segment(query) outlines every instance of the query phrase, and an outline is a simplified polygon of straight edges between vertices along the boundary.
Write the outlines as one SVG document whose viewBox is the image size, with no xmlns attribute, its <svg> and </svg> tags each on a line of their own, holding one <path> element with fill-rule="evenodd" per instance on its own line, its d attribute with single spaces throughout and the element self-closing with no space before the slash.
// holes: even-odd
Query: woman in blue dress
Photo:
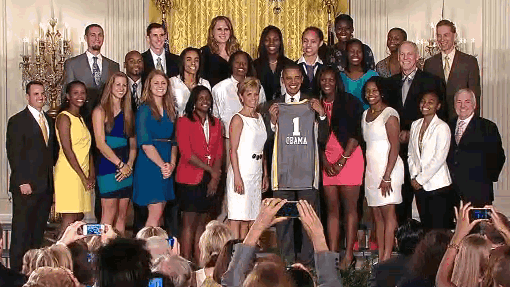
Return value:
<svg viewBox="0 0 510 287">
<path fill-rule="evenodd" d="M 101 199 L 102 213 L 101 223 L 114 226 L 120 232 L 124 234 L 127 211 L 132 193 L 132 186 L 133 182 L 132 171 L 136 155 L 136 144 L 134 126 L 134 116 L 131 104 L 131 97 L 127 86 L 128 80 L 126 75 L 122 72 L 115 72 L 110 78 L 104 90 L 100 104 L 94 110 L 92 116 L 93 126 L 96 145 L 100 153 L 98 160 L 97 181 Z"/>
<path fill-rule="evenodd" d="M 160 226 L 166 202 L 175 198 L 173 184 L 173 173 L 176 165 L 177 153 L 177 146 L 173 144 L 175 113 L 174 99 L 169 86 L 169 80 L 165 74 L 158 70 L 154 70 L 149 75 L 145 83 L 142 98 L 143 103 L 138 110 L 136 116 L 136 136 L 138 148 L 138 157 L 136 161 L 133 190 L 133 202 L 139 206 L 148 206 L 148 215 L 145 226 Z"/>
<path fill-rule="evenodd" d="M 363 87 L 368 80 L 373 76 L 378 76 L 377 72 L 368 68 L 364 59 L 365 51 L 365 47 L 361 41 L 357 39 L 349 39 L 346 44 L 346 66 L 345 71 L 341 72 L 341 76 L 346 92 L 351 94 L 358 98 L 363 104 L 364 111 L 370 106 L 364 102 L 362 92 Z"/>
</svg>

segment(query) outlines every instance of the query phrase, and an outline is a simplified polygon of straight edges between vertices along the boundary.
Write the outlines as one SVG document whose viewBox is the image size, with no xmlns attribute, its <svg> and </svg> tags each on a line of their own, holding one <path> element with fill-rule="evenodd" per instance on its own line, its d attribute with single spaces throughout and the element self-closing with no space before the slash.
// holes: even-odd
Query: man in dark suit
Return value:
<svg viewBox="0 0 510 287">
<path fill-rule="evenodd" d="M 87 123 L 88 127 L 92 132 L 91 117 L 92 111 L 100 101 L 103 89 L 110 76 L 114 73 L 120 71 L 119 64 L 101 55 L 101 49 L 104 39 L 104 32 L 101 26 L 97 24 L 91 24 L 85 28 L 85 38 L 88 47 L 86 52 L 82 54 L 69 59 L 65 63 L 64 67 L 65 73 L 65 85 L 75 80 L 85 83 L 87 90 L 87 101 L 84 109 L 82 109 L 82 115 Z"/>
<path fill-rule="evenodd" d="M 478 63 L 476 58 L 472 56 L 455 49 L 454 43 L 456 35 L 456 27 L 450 20 L 442 20 L 436 24 L 437 39 L 441 52 L 426 60 L 423 70 L 440 77 L 446 82 L 446 103 L 448 118 L 452 119 L 456 117 L 453 98 L 456 92 L 461 89 L 468 88 L 475 92 L 477 100 L 477 107 L 480 107 L 480 97 L 481 93 L 480 80 L 480 75 Z M 479 109 L 476 114 L 479 115 Z"/>
<path fill-rule="evenodd" d="M 400 155 L 404 163 L 405 169 L 405 177 L 404 184 L 402 188 L 402 196 L 403 202 L 396 207 L 397 219 L 400 225 L 412 216 L 412 203 L 414 196 L 414 191 L 410 182 L 409 168 L 407 163 L 408 151 L 409 133 L 412 122 L 421 117 L 419 106 L 420 97 L 426 92 L 433 91 L 442 99 L 444 99 L 445 86 L 443 81 L 438 77 L 418 69 L 417 64 L 419 57 L 418 49 L 415 43 L 408 41 L 404 41 L 399 48 L 399 60 L 402 72 L 389 78 L 391 84 L 392 90 L 389 101 L 391 106 L 398 111 L 400 118 L 400 127 L 401 131 L 399 136 L 401 145 L 400 148 Z"/>
<path fill-rule="evenodd" d="M 305 99 L 310 100 L 312 109 L 316 111 L 316 120 L 319 126 L 319 130 L 329 130 L 326 114 L 319 100 L 307 94 L 300 92 L 304 77 L 301 68 L 298 64 L 292 63 L 283 68 L 282 74 L 282 80 L 286 90 L 286 94 L 275 98 L 270 105 L 268 113 L 265 113 L 268 130 L 268 138 L 266 142 L 271 144 L 270 152 L 272 152 L 272 144 L 274 141 L 274 132 L 278 123 L 278 104 L 283 103 L 298 102 Z M 276 224 L 278 243 L 284 259 L 287 263 L 294 263 L 296 259 L 294 228 L 294 224 L 293 219 Z M 274 197 L 285 199 L 292 201 L 299 200 L 306 200 L 315 210 L 318 214 L 320 198 L 318 190 L 313 189 L 309 190 L 284 190 L 274 191 Z M 301 228 L 301 245 L 300 252 L 297 257 L 298 261 L 309 266 L 313 266 L 313 247 L 310 240 Z M 326 139 L 318 139 L 319 142 L 326 142 Z M 324 137 L 330 135 L 324 133 Z"/>
<path fill-rule="evenodd" d="M 26 85 L 26 97 L 29 105 L 23 110 L 10 118 L 8 122 L 6 146 L 8 159 L 11 169 L 9 190 L 12 194 L 13 204 L 12 229 L 10 255 L 12 269 L 20 272 L 22 265 L 22 259 L 25 252 L 30 249 L 40 247 L 42 243 L 44 232 L 49 215 L 53 198 L 53 167 L 56 155 L 55 136 L 55 130 L 53 120 L 42 111 L 46 98 L 42 82 L 32 81 Z"/>
<path fill-rule="evenodd" d="M 474 207 L 482 207 L 486 205 L 491 205 L 494 199 L 493 182 L 497 182 L 505 160 L 505 156 L 500 135 L 496 124 L 489 120 L 480 117 L 475 114 L 476 104 L 476 96 L 474 92 L 468 89 L 461 89 L 454 96 L 455 109 L 457 117 L 451 120 L 449 123 L 452 134 L 450 149 L 447 160 L 448 165 L 452 179 L 454 189 L 464 202 L 471 202 Z"/>
<path fill-rule="evenodd" d="M 135 113 L 141 104 L 141 100 L 143 89 L 143 83 L 141 77 L 143 72 L 144 64 L 142 56 L 138 51 L 133 50 L 126 54 L 125 59 L 124 66 L 126 70 L 126 74 L 128 78 L 128 88 L 131 92 L 132 100 L 131 99 L 132 105 L 133 110 Z"/>
<path fill-rule="evenodd" d="M 150 48 L 142 54 L 144 65 L 144 69 L 142 75 L 142 80 L 144 83 L 148 75 L 152 70 L 157 69 L 162 70 L 169 78 L 179 74 L 179 70 L 178 66 L 179 60 L 179 56 L 166 51 L 164 45 L 167 38 L 167 34 L 162 24 L 156 23 L 151 23 L 147 28 L 147 34 L 146 39 L 150 46 Z"/>
</svg>

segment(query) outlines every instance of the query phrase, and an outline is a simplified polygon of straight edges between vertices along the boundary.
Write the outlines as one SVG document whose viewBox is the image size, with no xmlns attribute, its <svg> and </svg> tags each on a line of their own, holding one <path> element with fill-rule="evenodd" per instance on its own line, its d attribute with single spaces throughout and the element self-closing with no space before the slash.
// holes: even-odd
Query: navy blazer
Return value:
<svg viewBox="0 0 510 287">
<path fill-rule="evenodd" d="M 176 55 L 165 51 L 166 69 L 166 75 L 170 78 L 179 74 L 179 66 L 180 58 Z M 150 49 L 149 49 L 143 53 L 142 52 L 142 56 L 144 64 L 144 70 L 142 74 L 142 85 L 144 85 L 147 78 L 150 72 L 155 69 L 155 65 Z"/>
<path fill-rule="evenodd" d="M 452 119 L 449 123 L 452 135 L 450 149 L 447 159 L 447 163 L 449 168 L 453 183 L 454 188 L 465 202 L 471 202 L 476 207 L 482 207 L 487 204 L 491 204 L 494 199 L 493 182 L 497 182 L 504 163 L 506 159 L 502 144 L 502 141 L 496 124 L 489 120 L 479 117 L 475 115 L 468 124 L 459 143 L 456 143 L 455 137 L 457 118 Z"/>
</svg>

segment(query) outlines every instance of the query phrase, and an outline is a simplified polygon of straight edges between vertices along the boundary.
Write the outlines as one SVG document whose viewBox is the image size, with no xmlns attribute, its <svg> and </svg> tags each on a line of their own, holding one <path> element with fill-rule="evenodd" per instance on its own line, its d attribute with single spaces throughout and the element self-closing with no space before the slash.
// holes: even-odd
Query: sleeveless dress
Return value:
<svg viewBox="0 0 510 287">
<path fill-rule="evenodd" d="M 392 116 L 399 118 L 398 113 L 392 107 L 386 107 L 377 118 L 370 122 L 366 121 L 367 110 L 363 113 L 362 122 L 363 137 L 367 144 L 366 151 L 367 164 L 365 178 L 365 195 L 367 200 L 368 206 L 382 206 L 390 204 L 398 204 L 402 202 L 401 187 L 404 182 L 404 167 L 402 159 L 398 156 L 395 165 L 391 174 L 391 182 L 392 192 L 384 198 L 379 187 L 386 169 L 390 145 L 387 135 L 385 125 L 388 119 Z"/>
<path fill-rule="evenodd" d="M 232 165 L 229 166 L 227 176 L 227 194 L 228 218 L 232 220 L 255 220 L 258 215 L 260 208 L 262 193 L 262 185 L 263 169 L 262 162 L 263 150 L 267 137 L 266 128 L 261 115 L 257 114 L 258 118 L 247 117 L 237 113 L 235 114 L 240 116 L 243 122 L 243 126 L 237 151 L 238 156 L 239 168 L 244 187 L 244 194 L 241 195 L 235 192 L 234 175 Z"/>
<path fill-rule="evenodd" d="M 114 178 L 117 173 L 117 167 L 100 153 L 98 153 L 98 169 L 96 173 L 97 183 L 101 198 L 130 198 L 132 194 L 133 175 L 119 182 Z M 114 118 L 114 125 L 112 129 L 109 133 L 105 130 L 105 137 L 106 143 L 122 161 L 122 162 L 127 163 L 129 156 L 129 138 L 124 133 L 124 115 L 122 111 Z"/>
<path fill-rule="evenodd" d="M 57 139 L 60 147 L 58 159 L 55 166 L 54 171 L 55 199 L 55 211 L 58 213 L 83 213 L 91 211 L 91 191 L 87 191 L 80 178 L 68 161 L 64 154 L 59 134 L 57 131 Z M 84 122 L 81 117 L 77 117 L 66 111 L 62 111 L 57 117 L 63 114 L 68 116 L 70 120 L 70 134 L 72 149 L 81 168 L 87 177 L 89 174 L 89 163 L 91 140 L 91 135 Z"/>
<path fill-rule="evenodd" d="M 170 178 L 164 179 L 161 173 L 161 169 L 151 160 L 148 157 L 142 149 L 142 145 L 152 145 L 154 146 L 164 162 L 170 162 L 171 157 L 172 141 L 168 140 L 173 138 L 174 132 L 174 125 L 165 110 L 162 118 L 158 120 L 153 117 L 149 105 L 142 104 L 136 114 L 136 127 L 138 154 L 134 170 L 133 195 L 132 199 L 134 203 L 140 206 L 145 206 L 156 203 L 169 201 L 175 199 L 173 183 L 174 173 Z"/>
<path fill-rule="evenodd" d="M 365 84 L 370 78 L 374 76 L 378 76 L 378 73 L 373 70 L 368 70 L 363 76 L 356 80 L 353 80 L 347 76 L 347 74 L 343 72 L 340 73 L 342 81 L 344 84 L 345 90 L 346 92 L 351 94 L 357 98 L 363 103 L 363 107 L 365 110 L 369 108 L 369 105 L 363 101 L 364 95 L 362 95 L 362 91 Z"/>
<path fill-rule="evenodd" d="M 338 175 L 331 177 L 323 170 L 323 185 L 326 186 L 338 185 L 353 186 L 360 186 L 363 180 L 364 164 L 364 160 L 361 147 L 357 146 Z M 331 163 L 336 163 L 344 152 L 343 148 L 334 133 L 331 131 L 326 146 L 325 153 L 327 160 Z M 325 110 L 329 121 L 331 124 L 331 119 L 333 102 L 322 101 Z"/>
</svg>

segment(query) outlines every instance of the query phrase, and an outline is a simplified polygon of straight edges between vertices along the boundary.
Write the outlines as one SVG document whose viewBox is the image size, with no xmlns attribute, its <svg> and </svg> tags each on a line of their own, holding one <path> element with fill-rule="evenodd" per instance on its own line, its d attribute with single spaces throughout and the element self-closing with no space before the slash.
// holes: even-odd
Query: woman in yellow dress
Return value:
<svg viewBox="0 0 510 287">
<path fill-rule="evenodd" d="M 54 173 L 55 195 L 55 208 L 56 212 L 62 214 L 62 231 L 73 222 L 84 218 L 84 212 L 91 212 L 91 193 L 94 189 L 95 183 L 95 178 L 93 160 L 91 155 L 90 157 L 91 136 L 87 127 L 83 119 L 80 115 L 80 109 L 85 102 L 87 97 L 85 84 L 79 81 L 73 81 L 66 86 L 66 97 L 56 121 L 57 139 L 60 147 L 58 159 L 56 163 Z"/>
</svg>

